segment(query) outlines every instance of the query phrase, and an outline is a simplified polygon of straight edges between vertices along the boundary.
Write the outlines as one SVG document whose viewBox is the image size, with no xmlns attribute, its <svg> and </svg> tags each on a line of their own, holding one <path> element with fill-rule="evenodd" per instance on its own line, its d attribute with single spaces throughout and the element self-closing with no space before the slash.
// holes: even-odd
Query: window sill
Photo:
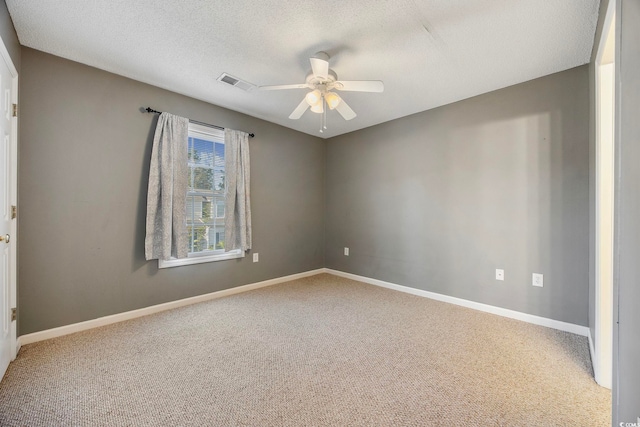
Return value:
<svg viewBox="0 0 640 427">
<path fill-rule="evenodd" d="M 244 253 L 239 249 L 219 254 L 209 255 L 191 256 L 187 258 L 179 259 L 173 258 L 169 260 L 158 260 L 158 268 L 161 269 L 195 264 L 212 262 L 240 258 L 244 257 Z"/>
</svg>

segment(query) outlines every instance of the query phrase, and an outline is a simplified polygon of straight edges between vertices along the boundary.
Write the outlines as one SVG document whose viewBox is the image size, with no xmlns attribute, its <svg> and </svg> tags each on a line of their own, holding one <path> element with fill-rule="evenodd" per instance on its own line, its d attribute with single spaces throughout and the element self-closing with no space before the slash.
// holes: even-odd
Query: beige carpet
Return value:
<svg viewBox="0 0 640 427">
<path fill-rule="evenodd" d="M 610 393 L 593 381 L 586 338 L 324 274 L 22 347 L 0 386 L 0 426 L 460 426 L 610 426 Z"/>
</svg>

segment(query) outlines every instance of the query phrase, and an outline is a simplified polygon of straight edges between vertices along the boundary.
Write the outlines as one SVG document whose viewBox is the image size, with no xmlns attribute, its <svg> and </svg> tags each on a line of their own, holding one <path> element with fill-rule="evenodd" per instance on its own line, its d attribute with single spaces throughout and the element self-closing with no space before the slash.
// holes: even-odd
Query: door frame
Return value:
<svg viewBox="0 0 640 427">
<path fill-rule="evenodd" d="M 615 159 L 614 154 L 615 134 L 615 22 L 616 0 L 609 0 L 595 61 L 595 87 L 596 111 L 595 136 L 596 140 L 595 217 L 595 350 L 593 363 L 595 380 L 599 385 L 611 389 L 613 372 L 613 313 L 614 205 Z M 603 94 L 612 98 L 603 101 Z M 602 198 L 602 191 L 610 193 Z"/>
<path fill-rule="evenodd" d="M 17 179 L 18 161 L 17 157 L 18 135 L 18 117 L 12 115 L 11 122 L 10 174 L 9 199 L 10 205 L 17 206 Z M 11 221 L 10 230 L 10 253 L 9 280 L 10 284 L 9 295 L 10 308 L 17 308 L 17 218 Z M 10 71 L 12 78 L 12 96 L 11 103 L 18 106 L 18 72 L 5 45 L 4 41 L 0 36 L 0 56 L 4 61 Z M 12 321 L 10 325 L 10 340 L 11 360 L 15 359 L 19 349 L 17 343 L 17 321 Z"/>
</svg>

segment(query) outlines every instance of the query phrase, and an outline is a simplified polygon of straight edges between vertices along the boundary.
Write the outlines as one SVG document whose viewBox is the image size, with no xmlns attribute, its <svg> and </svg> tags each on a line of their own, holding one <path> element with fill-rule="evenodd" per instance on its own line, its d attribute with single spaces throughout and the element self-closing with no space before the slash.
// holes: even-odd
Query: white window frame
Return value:
<svg viewBox="0 0 640 427">
<path fill-rule="evenodd" d="M 209 253 L 205 252 L 195 253 L 190 253 L 187 258 L 180 259 L 172 258 L 169 260 L 159 260 L 158 264 L 159 268 L 167 268 L 204 263 L 240 258 L 244 257 L 245 253 L 239 249 L 226 252 Z M 216 141 L 224 143 L 224 131 L 211 127 L 193 123 L 189 123 L 189 136 L 194 136 L 198 134 L 213 137 Z M 217 206 L 212 203 L 212 209 L 217 216 Z M 226 213 L 226 205 L 225 207 L 225 215 Z"/>
</svg>

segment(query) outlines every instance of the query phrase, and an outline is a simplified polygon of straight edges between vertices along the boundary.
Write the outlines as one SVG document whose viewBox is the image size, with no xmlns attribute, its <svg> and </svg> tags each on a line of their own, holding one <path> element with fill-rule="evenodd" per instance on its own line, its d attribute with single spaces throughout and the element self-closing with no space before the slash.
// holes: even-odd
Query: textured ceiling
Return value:
<svg viewBox="0 0 640 427">
<path fill-rule="evenodd" d="M 598 13 L 599 0 L 380 0 L 375 1 L 349 0 L 312 1 L 302 0 L 187 0 L 173 1 L 151 0 L 56 0 L 6 0 L 21 44 L 183 94 L 307 133 L 326 138 L 363 128 L 587 63 L 590 59 Z M 330 65 L 342 80 L 383 80 L 385 93 L 340 92 L 342 97 L 359 116 L 347 122 L 334 111 L 328 111 L 326 132 L 319 134 L 320 115 L 308 111 L 298 120 L 287 119 L 307 91 L 301 89 L 282 91 L 244 91 L 215 81 L 223 71 L 257 85 L 303 83 L 310 66 L 308 57 L 321 50 L 330 54 Z"/>
</svg>

